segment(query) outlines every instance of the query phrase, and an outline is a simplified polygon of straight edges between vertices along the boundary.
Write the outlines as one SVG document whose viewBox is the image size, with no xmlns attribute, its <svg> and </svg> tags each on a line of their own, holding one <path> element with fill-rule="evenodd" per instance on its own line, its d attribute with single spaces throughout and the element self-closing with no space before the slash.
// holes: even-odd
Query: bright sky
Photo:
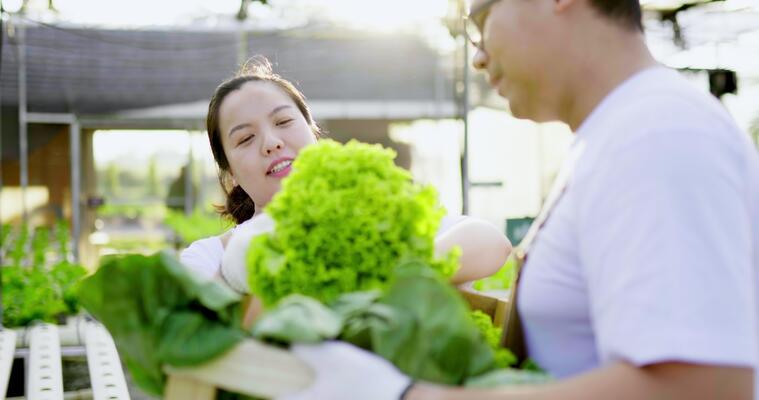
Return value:
<svg viewBox="0 0 759 400">
<path fill-rule="evenodd" d="M 346 24 L 377 30 L 392 30 L 426 22 L 444 17 L 448 10 L 448 0 L 384 0 L 380 1 L 350 0 L 269 0 L 270 6 L 264 6 L 257 2 L 252 3 L 249 9 L 249 18 L 254 20 L 258 19 L 266 25 L 282 19 L 297 20 L 308 15 L 323 17 Z M 233 16 L 237 13 L 241 0 L 96 0 L 54 0 L 54 4 L 63 20 L 98 25 L 124 25 L 133 26 L 185 24 L 194 19 L 217 14 Z M 32 9 L 46 9 L 48 0 L 30 0 L 28 7 Z M 18 8 L 22 0 L 3 0 L 5 7 L 11 10 Z"/>
<path fill-rule="evenodd" d="M 172 161 L 179 163 L 186 162 L 189 150 L 190 136 L 187 131 L 177 130 L 157 130 L 153 131 L 139 130 L 135 131 L 129 130 L 99 130 L 94 135 L 93 142 L 95 162 L 98 167 L 103 167 L 114 161 L 127 161 L 134 165 L 145 166 L 150 157 L 159 152 L 165 156 L 170 155 Z M 193 132 L 192 137 L 193 159 L 212 165 L 213 161 L 207 138 L 204 132 Z"/>
</svg>

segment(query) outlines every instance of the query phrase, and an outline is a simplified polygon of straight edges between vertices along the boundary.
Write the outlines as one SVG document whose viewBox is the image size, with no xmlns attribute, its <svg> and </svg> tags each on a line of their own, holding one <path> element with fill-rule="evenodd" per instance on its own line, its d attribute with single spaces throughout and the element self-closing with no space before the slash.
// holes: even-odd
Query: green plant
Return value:
<svg viewBox="0 0 759 400">
<path fill-rule="evenodd" d="M 108 191 L 111 196 L 119 196 L 121 193 L 121 185 L 119 177 L 119 169 L 116 163 L 112 162 L 108 165 L 106 172 L 107 180 L 107 187 Z"/>
<path fill-rule="evenodd" d="M 500 341 L 502 333 L 502 328 L 495 326 L 489 316 L 480 310 L 474 310 L 471 315 L 473 320 L 479 329 L 483 337 L 494 352 L 495 358 L 495 363 L 498 368 L 506 368 L 515 364 L 517 360 L 513 353 L 506 349 L 500 346 Z"/>
<path fill-rule="evenodd" d="M 7 224 L 2 224 L 0 227 L 0 249 L 4 249 L 6 246 L 12 229 L 11 225 Z"/>
<path fill-rule="evenodd" d="M 150 159 L 148 164 L 147 179 L 147 194 L 154 196 L 160 196 L 161 192 L 160 179 L 158 175 L 157 156 L 153 155 Z"/>
<path fill-rule="evenodd" d="M 498 290 L 509 289 L 514 280 L 516 271 L 516 261 L 513 257 L 509 257 L 502 267 L 494 274 L 483 279 L 473 282 L 473 288 L 479 291 Z"/>
<path fill-rule="evenodd" d="M 50 276 L 58 297 L 62 300 L 65 307 L 66 314 L 73 315 L 79 312 L 80 308 L 78 294 L 78 287 L 82 279 L 87 275 L 87 271 L 83 266 L 65 261 L 63 261 L 54 265 L 50 270 Z"/>
<path fill-rule="evenodd" d="M 433 262 L 434 237 L 445 210 L 438 204 L 436 191 L 430 186 L 421 186 L 413 183 L 409 172 L 397 167 L 393 162 L 395 153 L 378 145 L 368 145 L 353 141 L 343 145 L 328 139 L 303 149 L 293 164 L 293 172 L 282 182 L 282 188 L 264 210 L 276 221 L 276 232 L 254 237 L 248 252 L 249 279 L 251 290 L 269 306 L 290 293 L 300 293 L 327 302 L 343 293 L 383 287 L 398 264 L 404 260 L 420 260 L 429 263 L 446 275 L 452 274 L 456 267 L 455 259 Z"/>
<path fill-rule="evenodd" d="M 163 223 L 168 226 L 181 238 L 181 242 L 185 245 L 189 244 L 199 239 L 221 234 L 232 226 L 232 222 L 224 219 L 219 216 L 198 209 L 194 210 L 192 214 L 186 215 L 180 211 L 168 209 Z"/>
<path fill-rule="evenodd" d="M 50 238 L 50 232 L 48 228 L 42 227 L 38 227 L 35 231 L 32 240 L 32 265 L 36 267 L 44 267 L 46 264 L 46 254 L 49 246 Z"/>
<path fill-rule="evenodd" d="M 68 224 L 62 220 L 58 220 L 55 225 L 55 234 L 56 240 L 58 244 L 58 249 L 60 260 L 68 260 L 70 251 L 69 244 L 69 236 L 70 236 Z"/>
<path fill-rule="evenodd" d="M 125 217 L 134 219 L 137 218 L 145 218 L 159 220 L 165 218 L 166 208 L 163 203 L 155 203 L 146 205 L 130 204 L 113 204 L 107 203 L 97 208 L 97 213 L 99 217 Z"/>
<path fill-rule="evenodd" d="M 26 225 L 20 225 L 17 229 L 16 237 L 12 244 L 12 248 L 10 254 L 10 260 L 12 265 L 21 266 L 26 255 L 26 245 L 28 238 L 28 229 Z"/>
<path fill-rule="evenodd" d="M 81 278 L 86 274 L 86 270 L 80 265 L 67 262 L 68 240 L 68 230 L 64 222 L 60 221 L 56 224 L 55 231 L 58 243 L 54 245 L 50 243 L 50 229 L 45 227 L 37 227 L 31 240 L 31 252 L 27 252 L 28 230 L 26 225 L 19 226 L 12 250 L 9 264 L 2 266 L 3 307 L 3 326 L 14 327 L 24 326 L 36 321 L 56 322 L 61 316 L 74 314 L 79 311 L 78 301 L 75 292 L 75 288 Z M 48 254 L 54 246 L 63 252 L 61 261 L 52 266 L 48 265 Z"/>
<path fill-rule="evenodd" d="M 3 268 L 2 274 L 4 311 L 3 316 L 3 327 L 16 327 L 25 326 L 34 321 L 56 322 L 58 316 L 66 311 L 66 307 L 56 288 L 52 279 L 45 269 L 39 268 L 27 268 L 16 265 Z"/>
</svg>

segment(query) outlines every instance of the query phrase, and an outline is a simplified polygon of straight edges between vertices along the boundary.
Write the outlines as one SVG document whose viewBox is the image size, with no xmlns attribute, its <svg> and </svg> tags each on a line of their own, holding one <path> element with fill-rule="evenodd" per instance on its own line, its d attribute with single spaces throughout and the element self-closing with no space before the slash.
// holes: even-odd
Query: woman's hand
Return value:
<svg viewBox="0 0 759 400">
<path fill-rule="evenodd" d="M 252 238 L 256 236 L 274 231 L 275 225 L 274 221 L 267 215 L 262 213 L 255 216 L 249 220 L 237 226 L 234 230 L 225 247 L 220 272 L 221 277 L 224 282 L 233 289 L 241 293 L 250 293 L 247 277 L 246 255 Z"/>
<path fill-rule="evenodd" d="M 492 275 L 502 267 L 511 251 L 512 247 L 506 236 L 490 223 L 473 218 L 467 218 L 457 223 L 440 235 L 435 240 L 435 255 L 439 257 L 443 256 L 455 246 L 459 246 L 462 251 L 459 269 L 451 279 L 451 283 L 458 284 L 483 278 Z"/>
<path fill-rule="evenodd" d="M 388 361 L 375 354 L 366 351 L 344 342 L 330 341 L 319 344 L 297 344 L 291 347 L 292 353 L 314 370 L 315 378 L 311 386 L 300 392 L 281 397 L 277 400 L 317 400 L 321 399 L 342 400 L 399 400 L 411 383 L 411 379 L 402 373 Z"/>
</svg>

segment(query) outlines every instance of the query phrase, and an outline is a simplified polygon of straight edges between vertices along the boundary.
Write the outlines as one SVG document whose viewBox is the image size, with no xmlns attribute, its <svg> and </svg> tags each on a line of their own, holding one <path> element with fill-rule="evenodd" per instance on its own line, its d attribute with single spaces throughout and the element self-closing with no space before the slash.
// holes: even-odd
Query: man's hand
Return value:
<svg viewBox="0 0 759 400">
<path fill-rule="evenodd" d="M 280 398 L 279 400 L 320 400 L 324 399 L 339 400 L 398 400 L 411 383 L 410 378 L 404 375 L 399 371 L 387 360 L 346 343 L 333 341 L 315 345 L 294 345 L 291 350 L 296 356 L 308 364 L 315 371 L 315 381 L 311 386 L 300 392 Z"/>
</svg>

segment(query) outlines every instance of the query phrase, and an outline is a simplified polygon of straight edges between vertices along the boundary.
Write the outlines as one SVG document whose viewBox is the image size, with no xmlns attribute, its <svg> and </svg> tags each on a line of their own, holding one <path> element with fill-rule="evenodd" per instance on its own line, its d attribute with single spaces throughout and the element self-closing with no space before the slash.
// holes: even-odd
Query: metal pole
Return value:
<svg viewBox="0 0 759 400">
<path fill-rule="evenodd" d="M 71 253 L 75 262 L 79 262 L 79 244 L 81 228 L 81 202 L 80 198 L 81 190 L 81 127 L 78 120 L 74 119 L 70 125 L 70 146 L 71 168 L 71 199 L 72 221 L 71 226 L 72 228 Z"/>
<path fill-rule="evenodd" d="M 18 75 L 19 87 L 18 92 L 19 140 L 20 162 L 20 178 L 22 210 L 22 220 L 25 225 L 28 221 L 27 198 L 27 188 L 29 183 L 28 168 L 28 141 L 26 81 L 25 35 L 25 27 L 23 23 L 19 21 L 17 25 L 18 29 L 18 40 L 17 44 L 18 56 Z"/>
<path fill-rule="evenodd" d="M 194 190 L 193 189 L 193 162 L 192 139 L 192 133 L 188 130 L 188 141 L 189 145 L 188 152 L 188 159 L 186 169 L 185 179 L 184 204 L 184 210 L 186 215 L 190 215 L 192 212 L 192 198 Z"/>
<path fill-rule="evenodd" d="M 244 21 L 239 21 L 239 31 L 238 54 L 238 67 L 242 67 L 247 60 L 248 48 L 248 37 Z"/>
<path fill-rule="evenodd" d="M 3 121 L 2 114 L 2 90 L 0 90 L 0 196 L 3 190 L 2 167 L 2 140 L 3 136 L 2 121 Z M 0 77 L 2 74 L 2 54 L 4 35 L 4 31 L 6 27 L 3 23 L 2 18 L 2 14 L 0 14 Z M 2 223 L 2 205 L 0 201 L 0 226 Z M 2 308 L 0 305 L 0 317 L 0 321 L 2 321 Z M 1 270 L 0 273 L 0 290 L 1 288 L 1 275 Z M 0 243 L 1 248 L 5 243 Z M 2 5 L 0 0 L 0 10 Z M 0 295 L 0 304 L 2 304 Z M 0 259 L 0 263 L 4 260 Z"/>
<path fill-rule="evenodd" d="M 199 160 L 197 168 L 199 170 L 195 170 L 193 175 L 197 184 L 196 189 L 194 193 L 194 208 L 200 207 L 201 211 L 203 210 L 205 194 L 204 196 L 204 187 L 203 183 L 204 173 L 204 162 Z M 191 131 L 195 136 L 199 136 L 199 132 L 195 131 Z M 193 164 L 195 162 L 193 156 Z"/>
<path fill-rule="evenodd" d="M 468 147 L 469 125 L 468 120 L 469 106 L 469 69 L 468 64 L 469 60 L 469 45 L 466 39 L 463 37 L 464 49 L 463 75 L 464 87 L 462 104 L 463 102 L 463 119 L 464 129 L 463 152 L 461 162 L 462 186 L 462 213 L 466 215 L 469 211 L 469 196 L 470 182 L 468 172 Z"/>
<path fill-rule="evenodd" d="M 3 189 L 2 170 L 2 139 L 3 135 L 2 131 L 2 100 L 1 98 L 2 90 L 0 90 L 0 197 L 1 199 Z M 0 76 L 2 76 L 2 57 L 4 34 L 5 27 L 2 20 L 4 11 L 0 0 Z M 2 275 L 2 268 L 0 268 L 0 329 L 3 325 L 4 317 L 4 292 L 2 282 L 3 282 Z M 2 229 L 2 201 L 0 201 L 0 229 Z M 0 251 L 0 265 L 4 264 L 3 253 L 4 252 Z M 5 246 L 6 242 L 0 242 L 0 249 Z"/>
<path fill-rule="evenodd" d="M 538 194 L 538 207 L 535 211 L 537 215 L 542 207 L 546 198 L 547 198 L 547 194 L 544 185 L 543 169 L 544 165 L 543 154 L 543 130 L 541 124 L 537 124 L 537 139 L 536 137 L 537 151 L 536 157 L 537 163 Z"/>
</svg>

